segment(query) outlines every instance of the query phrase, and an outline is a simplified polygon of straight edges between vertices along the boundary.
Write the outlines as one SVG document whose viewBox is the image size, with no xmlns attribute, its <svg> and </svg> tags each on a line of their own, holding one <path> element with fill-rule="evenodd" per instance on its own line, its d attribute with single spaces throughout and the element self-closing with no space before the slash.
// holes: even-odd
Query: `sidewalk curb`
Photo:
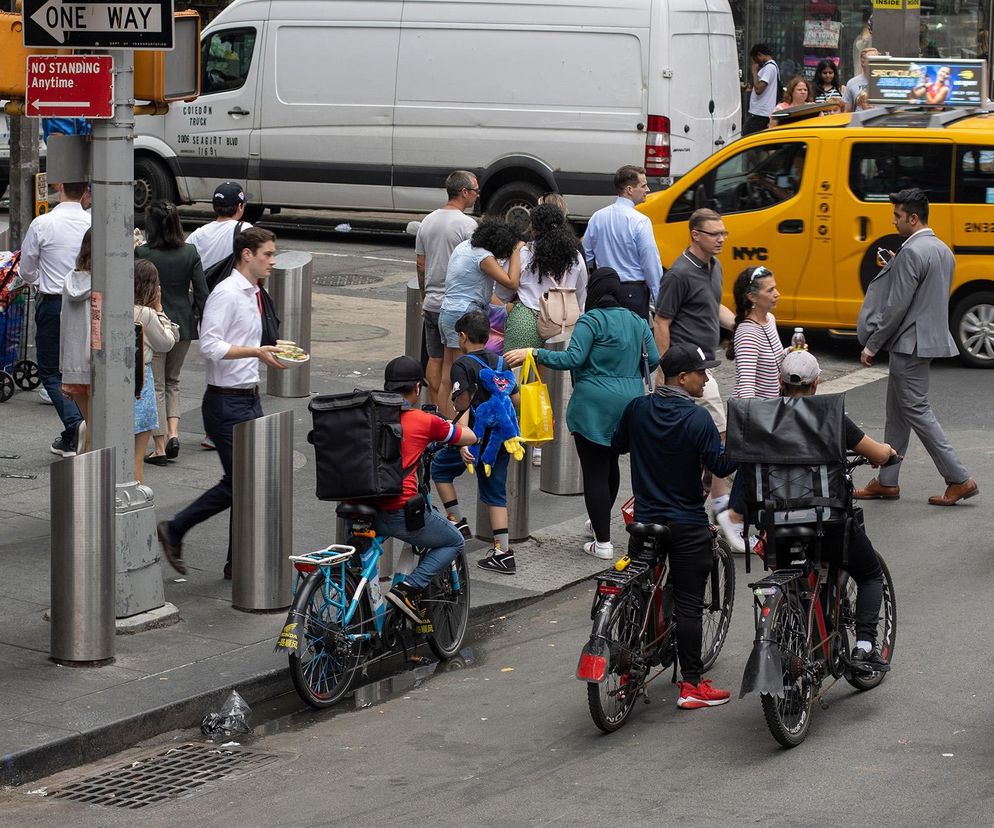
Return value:
<svg viewBox="0 0 994 828">
<path fill-rule="evenodd" d="M 250 705 L 256 705 L 293 690 L 287 666 L 232 683 L 229 687 L 200 692 L 181 700 L 133 715 L 94 730 L 75 734 L 62 740 L 0 757 L 0 787 L 17 787 L 46 776 L 104 758 L 166 732 L 197 727 L 207 710 L 219 708 L 232 690 L 237 690 Z M 588 580 L 592 576 L 584 576 L 547 591 L 470 609 L 469 623 L 484 622 L 534 603 Z"/>
</svg>

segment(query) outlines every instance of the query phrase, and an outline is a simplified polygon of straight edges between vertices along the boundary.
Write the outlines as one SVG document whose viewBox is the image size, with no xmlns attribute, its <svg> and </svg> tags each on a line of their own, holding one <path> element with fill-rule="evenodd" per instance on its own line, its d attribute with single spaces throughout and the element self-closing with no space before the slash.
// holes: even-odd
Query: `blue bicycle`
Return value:
<svg viewBox="0 0 994 828">
<path fill-rule="evenodd" d="M 291 677 L 297 692 L 308 705 L 321 709 L 335 704 L 351 690 L 356 679 L 369 665 L 399 651 L 411 652 L 423 638 L 438 658 L 446 660 L 459 653 L 468 624 L 470 601 L 470 584 L 465 556 L 461 552 L 448 569 L 437 576 L 421 595 L 422 624 L 416 625 L 385 601 L 382 594 L 379 569 L 383 540 L 372 528 L 376 510 L 364 505 L 340 503 L 335 513 L 346 522 L 349 542 L 290 558 L 298 572 L 291 609 L 275 650 L 288 652 Z M 402 581 L 404 575 L 396 572 L 391 583 Z"/>
</svg>

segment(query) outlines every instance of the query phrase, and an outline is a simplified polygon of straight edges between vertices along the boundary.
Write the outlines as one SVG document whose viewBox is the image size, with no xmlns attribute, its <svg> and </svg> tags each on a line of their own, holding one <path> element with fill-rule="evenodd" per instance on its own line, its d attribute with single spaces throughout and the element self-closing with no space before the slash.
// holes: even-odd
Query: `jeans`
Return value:
<svg viewBox="0 0 994 828">
<path fill-rule="evenodd" d="M 75 440 L 77 430 L 82 418 L 76 403 L 63 397 L 61 392 L 60 351 L 60 320 L 62 296 L 38 294 L 35 314 L 36 334 L 36 357 L 41 381 L 51 400 L 64 427 L 61 437 L 64 442 L 68 443 Z"/>
<path fill-rule="evenodd" d="M 712 539 L 708 525 L 669 524 L 670 536 L 666 544 L 674 593 L 674 616 L 676 623 L 677 651 L 683 681 L 698 685 L 702 676 L 702 626 L 705 588 L 713 566 Z M 628 553 L 634 557 L 641 555 L 642 541 L 632 536 Z"/>
<path fill-rule="evenodd" d="M 393 537 L 417 547 L 427 548 L 415 570 L 405 577 L 404 583 L 414 589 L 423 590 L 435 576 L 447 569 L 464 547 L 464 538 L 450 521 L 432 510 L 426 511 L 424 528 L 414 531 L 407 531 L 404 510 L 399 510 L 379 512 L 374 522 L 375 531 L 382 536 Z"/>
<path fill-rule="evenodd" d="M 233 429 L 236 424 L 261 417 L 263 413 L 258 395 L 252 396 L 221 395 L 208 389 L 205 393 L 202 404 L 202 415 L 206 433 L 214 441 L 223 470 L 223 475 L 220 481 L 202 494 L 169 522 L 170 535 L 173 542 L 178 544 L 192 527 L 230 508 L 232 504 L 232 477 Z M 232 561 L 230 518 L 227 561 Z"/>
</svg>

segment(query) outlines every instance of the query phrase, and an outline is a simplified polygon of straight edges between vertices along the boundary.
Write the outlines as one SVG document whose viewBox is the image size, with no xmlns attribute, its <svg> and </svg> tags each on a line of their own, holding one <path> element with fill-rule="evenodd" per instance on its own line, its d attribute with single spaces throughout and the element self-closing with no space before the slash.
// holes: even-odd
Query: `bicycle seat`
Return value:
<svg viewBox="0 0 994 828">
<path fill-rule="evenodd" d="M 373 507 L 363 504 L 340 502 L 336 508 L 336 515 L 346 520 L 371 520 L 377 515 L 377 510 Z"/>
<path fill-rule="evenodd" d="M 667 538 L 670 532 L 669 527 L 665 525 L 655 524 L 645 524 L 637 522 L 632 522 L 627 527 L 627 532 L 636 538 L 661 540 Z"/>
</svg>

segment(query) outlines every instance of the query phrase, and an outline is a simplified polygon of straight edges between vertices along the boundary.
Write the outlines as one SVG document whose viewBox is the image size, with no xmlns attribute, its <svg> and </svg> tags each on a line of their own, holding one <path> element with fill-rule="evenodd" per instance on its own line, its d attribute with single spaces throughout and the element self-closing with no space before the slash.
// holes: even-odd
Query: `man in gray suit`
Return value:
<svg viewBox="0 0 994 828">
<path fill-rule="evenodd" d="M 978 494 L 978 487 L 957 456 L 932 411 L 928 398 L 930 360 L 957 355 L 957 348 L 948 329 L 948 301 L 955 263 L 953 254 L 928 226 L 929 203 L 924 192 L 915 187 L 889 195 L 894 207 L 894 225 L 905 242 L 867 288 L 856 331 L 862 346 L 861 363 L 869 367 L 882 348 L 890 352 L 886 414 L 885 439 L 900 455 L 906 452 L 913 428 L 947 484 L 944 494 L 929 497 L 929 504 L 947 506 Z M 897 500 L 900 494 L 898 483 L 900 464 L 881 468 L 878 476 L 854 494 L 857 499 Z"/>
</svg>

